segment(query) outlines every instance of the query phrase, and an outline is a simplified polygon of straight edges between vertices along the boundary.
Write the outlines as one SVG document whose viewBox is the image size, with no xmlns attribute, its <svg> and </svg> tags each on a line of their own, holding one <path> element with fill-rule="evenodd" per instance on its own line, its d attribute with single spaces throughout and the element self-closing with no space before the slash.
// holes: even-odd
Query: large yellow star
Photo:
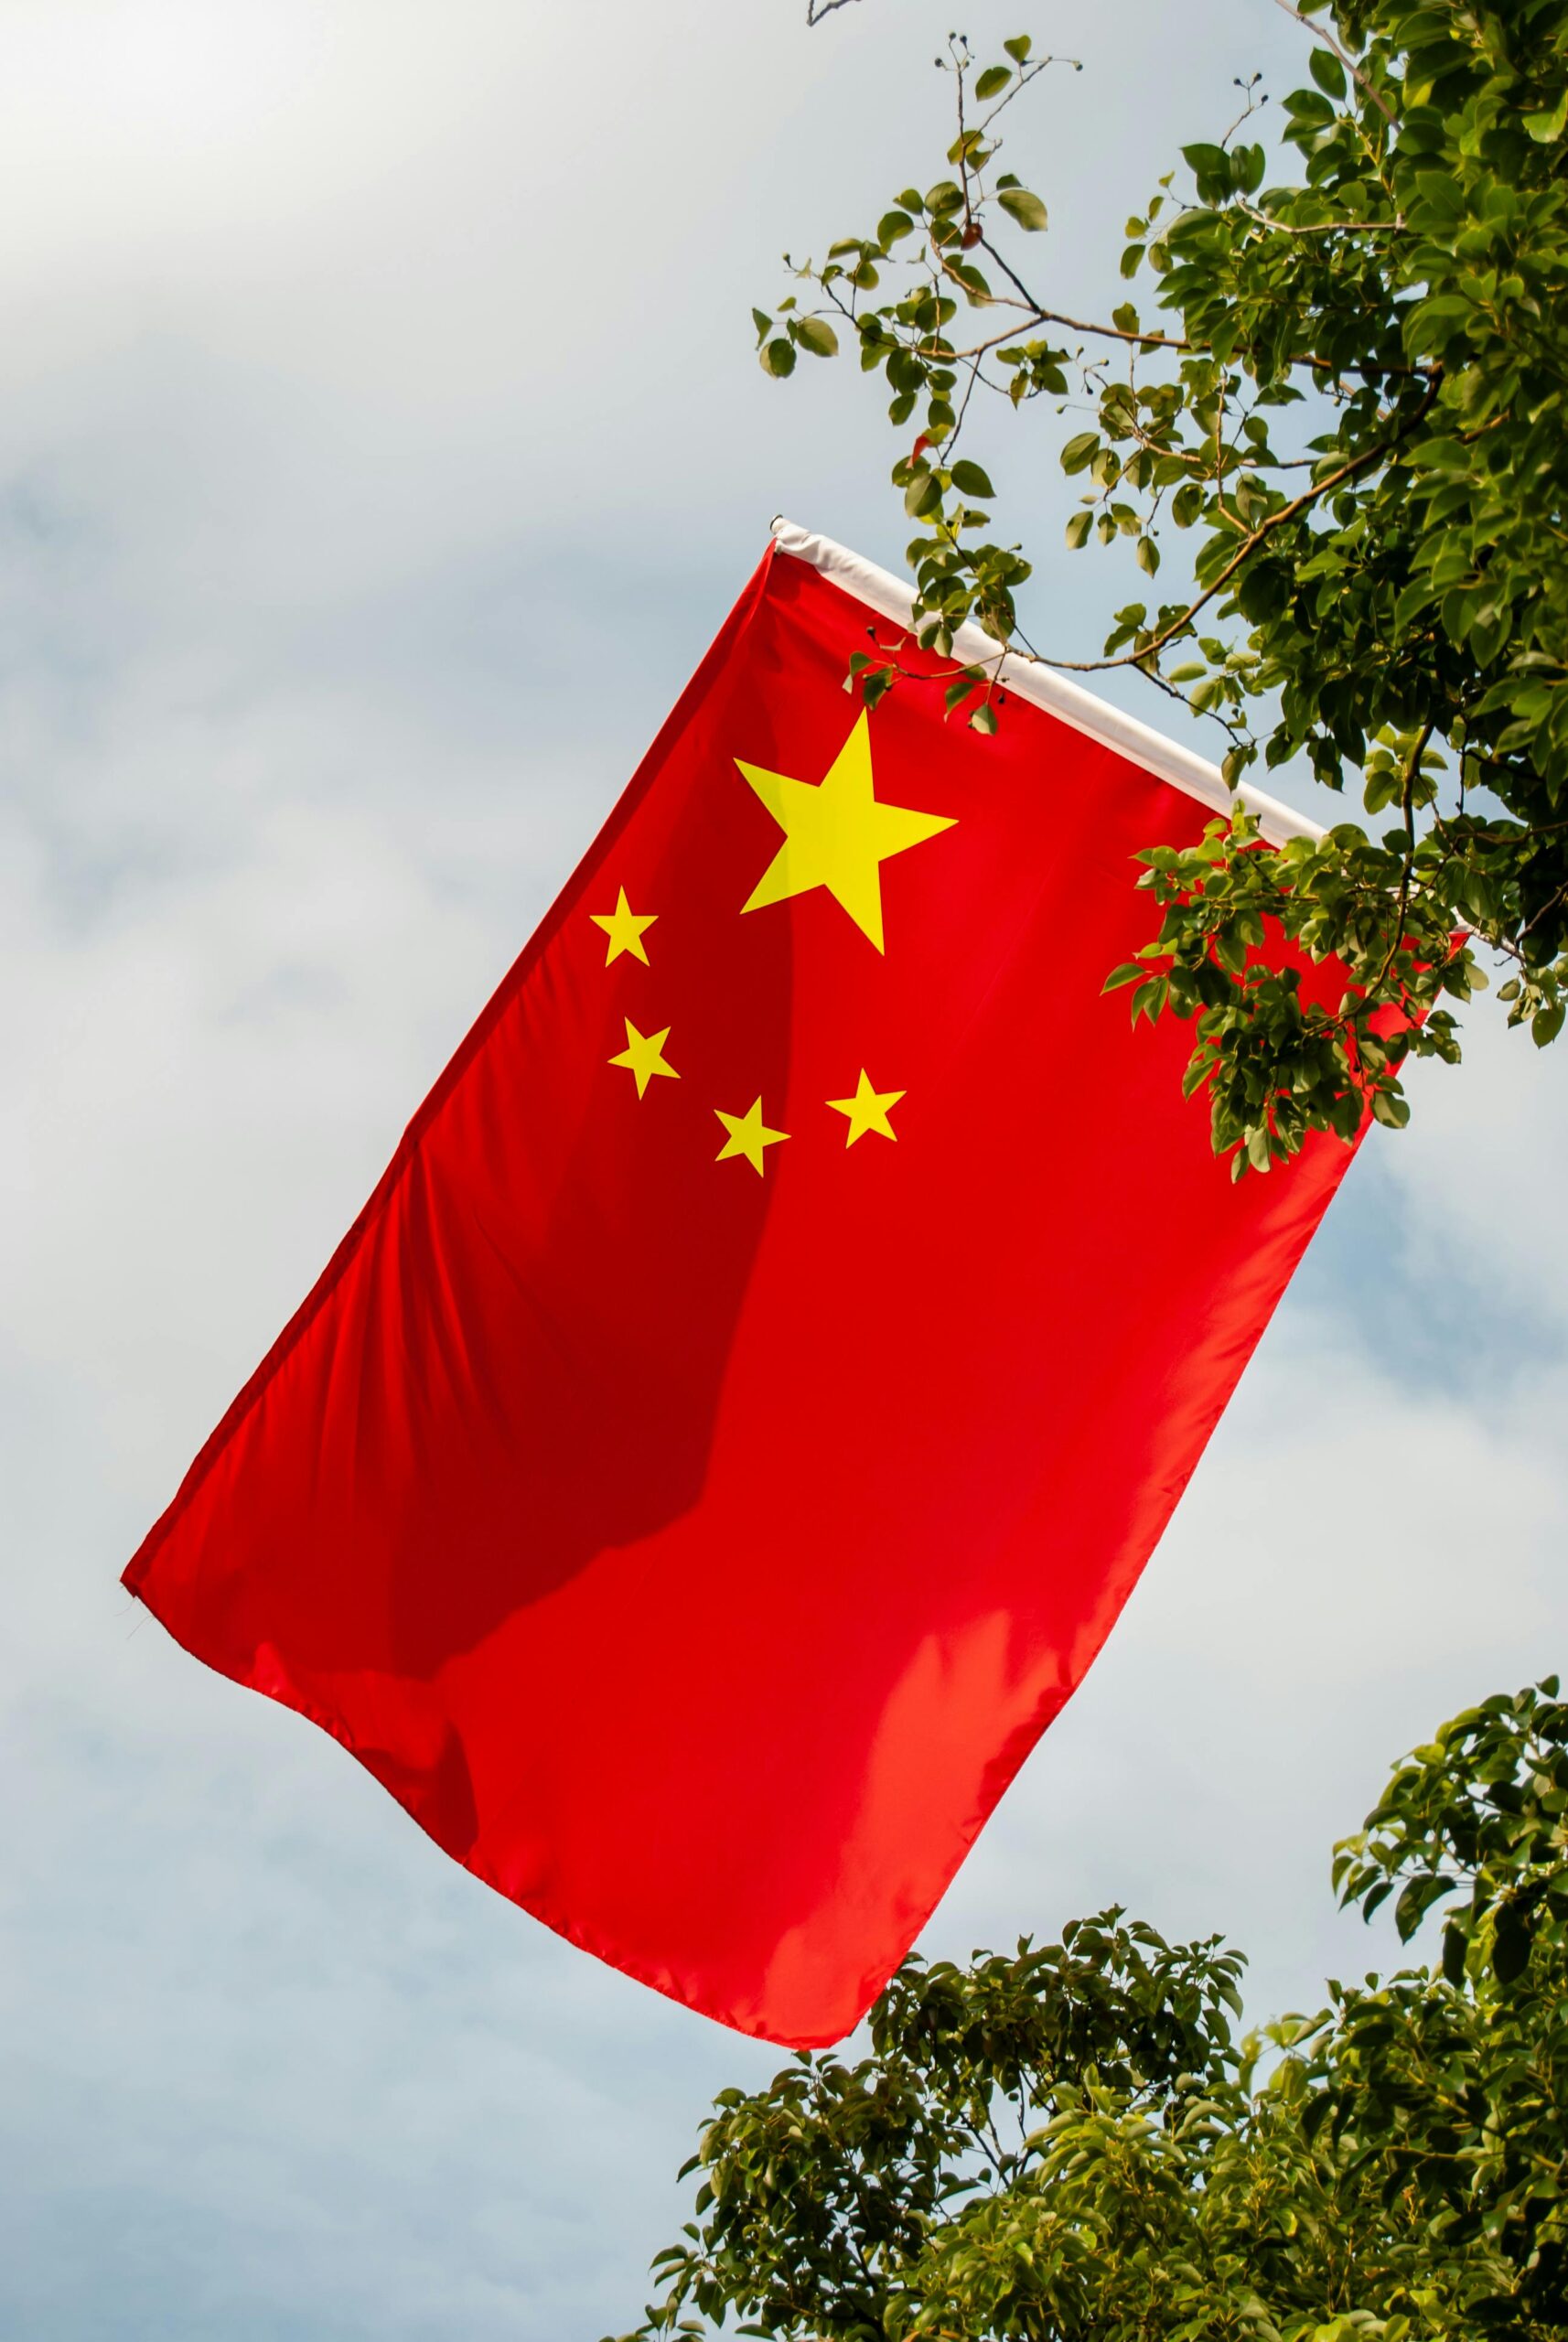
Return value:
<svg viewBox="0 0 1568 2342">
<path fill-rule="evenodd" d="M 845 1147 L 853 1146 L 861 1136 L 871 1131 L 895 1143 L 897 1137 L 888 1119 L 890 1111 L 907 1093 L 903 1090 L 878 1094 L 872 1086 L 866 1071 L 861 1069 L 855 1094 L 850 1098 L 825 1101 L 834 1110 L 845 1115 L 850 1123 Z"/>
<path fill-rule="evenodd" d="M 761 1100 L 759 1096 L 744 1116 L 733 1116 L 721 1110 L 714 1110 L 726 1132 L 725 1142 L 715 1159 L 721 1161 L 732 1157 L 745 1157 L 760 1176 L 764 1173 L 764 1151 L 768 1146 L 787 1140 L 790 1133 L 768 1128 L 762 1123 Z"/>
<path fill-rule="evenodd" d="M 813 786 L 736 759 L 739 770 L 785 833 L 784 842 L 742 909 L 748 912 L 824 886 L 880 952 L 885 948 L 879 872 L 881 862 L 954 825 L 951 820 L 882 802 L 874 794 L 867 713 L 864 709 L 822 783 Z"/>
<path fill-rule="evenodd" d="M 626 1050 L 608 1060 L 610 1066 L 628 1069 L 633 1072 L 639 1100 L 644 1096 L 651 1079 L 657 1076 L 680 1079 L 676 1069 L 663 1059 L 662 1049 L 671 1031 L 668 1027 L 653 1036 L 641 1035 L 629 1018 L 624 1018 L 628 1045 Z"/>
<path fill-rule="evenodd" d="M 616 909 L 608 914 L 589 914 L 594 923 L 599 925 L 609 940 L 605 964 L 608 967 L 622 952 L 629 952 L 645 965 L 649 964 L 648 954 L 641 939 L 647 929 L 656 922 L 658 914 L 639 915 L 631 911 L 624 886 L 619 889 Z"/>
</svg>

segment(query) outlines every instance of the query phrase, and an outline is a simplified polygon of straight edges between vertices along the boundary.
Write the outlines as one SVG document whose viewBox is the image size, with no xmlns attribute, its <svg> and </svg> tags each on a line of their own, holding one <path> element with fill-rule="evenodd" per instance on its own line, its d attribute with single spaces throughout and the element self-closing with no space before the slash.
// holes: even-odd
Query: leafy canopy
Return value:
<svg viewBox="0 0 1568 2342">
<path fill-rule="evenodd" d="M 639 2335 L 701 2335 L 732 2316 L 743 2333 L 831 2342 L 1417 2342 L 1458 2337 L 1563 2342 L 1568 2326 L 1568 1711 L 1551 1680 L 1459 1715 L 1400 1767 L 1360 1833 L 1336 1851 L 1340 1898 L 1369 1915 L 1391 1895 L 1402 1940 L 1443 1901 L 1449 1908 L 1436 1964 L 1328 1989 L 1326 2007 L 1235 2039 L 1240 1958 L 1216 1939 L 1174 1947 L 1114 1909 L 1065 1929 L 1060 1943 L 957 1966 L 908 1959 L 872 2012 L 870 2053 L 851 2067 L 831 2054 L 800 2057 L 759 2092 L 722 2091 L 687 2172 L 700 2175 L 693 2221 L 654 2264 L 662 2289 Z"/>
<path fill-rule="evenodd" d="M 1269 115 L 1256 86 L 1223 139 L 1196 145 L 1127 223 L 1122 276 L 1147 291 L 1095 323 L 1061 315 L 1035 274 L 1047 206 L 1004 162 L 1004 115 L 1052 64 L 1020 34 L 983 67 L 958 36 L 939 63 L 953 81 L 958 132 L 932 184 L 903 188 L 869 232 L 839 240 L 772 315 L 755 311 L 761 363 L 776 378 L 850 345 L 889 395 L 888 418 L 908 442 L 891 474 L 912 521 L 918 657 L 880 643 L 854 661 L 867 701 L 916 673 L 940 677 L 950 712 L 993 731 L 1005 698 L 1000 651 L 1086 671 L 1128 664 L 1223 728 L 1227 779 L 1302 759 L 1326 790 L 1359 796 L 1362 814 L 1275 854 L 1262 851 L 1244 800 L 1191 853 L 1151 852 L 1142 878 L 1161 920 L 1139 961 L 1113 972 L 1140 1014 L 1194 1022 L 1188 1086 L 1208 1096 L 1214 1144 L 1240 1174 L 1292 1155 L 1312 1129 L 1353 1135 L 1366 1109 L 1395 1127 L 1409 1119 L 1400 1070 L 1410 1055 L 1459 1058 L 1454 1008 L 1487 982 L 1461 927 L 1506 962 L 1507 1016 L 1545 1046 L 1563 1029 L 1568 990 L 1568 0 L 1278 0 L 1311 37 L 1308 81 Z M 1143 595 L 1117 610 L 1100 658 L 1062 658 L 1028 639 L 1016 605 L 1031 563 L 993 527 L 996 490 L 970 444 L 995 402 L 1072 418 L 1059 457 L 1079 499 L 1065 524 L 1069 546 L 1121 545 L 1144 575 Z M 1261 953 L 1275 924 L 1315 959 L 1338 954 L 1350 978 L 1342 1003 L 1316 1008 Z M 1278 157 L 1251 134 L 1265 118 L 1282 124 Z M 1169 600 L 1152 598 L 1166 561 L 1181 580 Z"/>
</svg>

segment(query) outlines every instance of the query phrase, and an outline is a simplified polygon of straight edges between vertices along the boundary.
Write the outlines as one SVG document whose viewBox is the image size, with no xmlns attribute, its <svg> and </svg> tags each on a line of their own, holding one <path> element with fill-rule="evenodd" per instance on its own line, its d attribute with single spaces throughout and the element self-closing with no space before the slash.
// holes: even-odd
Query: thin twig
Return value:
<svg viewBox="0 0 1568 2342">
<path fill-rule="evenodd" d="M 972 361 L 969 381 L 958 409 L 954 424 L 946 444 L 949 454 L 958 442 L 973 391 L 982 375 L 983 358 L 977 356 Z"/>
<path fill-rule="evenodd" d="M 1356 82 L 1378 107 L 1392 128 L 1398 129 L 1398 119 L 1351 56 L 1326 28 L 1305 16 L 1291 0 L 1275 0 L 1275 5 L 1300 25 L 1314 38 L 1324 43 L 1337 57 Z M 840 0 L 830 0 L 830 5 L 840 5 Z"/>
<path fill-rule="evenodd" d="M 1258 225 L 1277 232 L 1294 236 L 1305 236 L 1328 234 L 1391 233 L 1402 232 L 1407 225 L 1402 217 L 1387 222 L 1338 220 L 1315 224 L 1294 224 L 1280 220 L 1239 197 L 1235 207 L 1245 217 Z"/>
<path fill-rule="evenodd" d="M 1223 148 L 1228 149 L 1230 141 L 1236 132 L 1251 115 L 1268 102 L 1267 92 L 1259 100 L 1255 95 L 1257 85 L 1262 76 L 1255 71 L 1248 82 L 1243 83 L 1239 76 L 1234 78 L 1234 86 L 1242 89 L 1247 98 L 1247 103 L 1243 111 L 1230 126 L 1218 143 Z"/>
<path fill-rule="evenodd" d="M 982 233 L 978 248 L 985 251 L 1012 283 L 1035 317 L 1042 324 L 1053 324 L 1072 330 L 1147 348 L 1162 348 L 1189 352 L 1196 347 L 1186 338 L 1125 329 L 1081 320 L 1046 308 L 1037 302 L 986 234 Z"/>
<path fill-rule="evenodd" d="M 1402 807 L 1405 838 L 1405 851 L 1402 867 L 1395 919 L 1384 960 L 1371 988 L 1370 998 L 1380 994 L 1405 940 L 1404 927 L 1408 911 L 1415 848 L 1414 822 L 1414 791 L 1420 774 L 1422 758 L 1435 728 L 1434 721 L 1429 720 L 1420 732 L 1406 766 L 1402 789 Z"/>
<path fill-rule="evenodd" d="M 1060 63 L 1080 72 L 1084 70 L 1082 60 L 1051 53 L 1031 60 L 1017 69 L 1017 76 L 1010 89 L 993 103 L 978 126 L 983 135 L 989 134 L 991 124 L 1000 112 L 1014 102 L 1039 73 L 1055 64 Z"/>
</svg>

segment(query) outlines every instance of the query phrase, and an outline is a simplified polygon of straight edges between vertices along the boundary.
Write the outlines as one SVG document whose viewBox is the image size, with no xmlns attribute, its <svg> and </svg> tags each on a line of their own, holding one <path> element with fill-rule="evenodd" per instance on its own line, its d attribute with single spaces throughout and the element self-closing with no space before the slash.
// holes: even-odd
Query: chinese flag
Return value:
<svg viewBox="0 0 1568 2342">
<path fill-rule="evenodd" d="M 376 1191 L 128 1568 L 126 1585 L 204 1662 L 309 1716 L 358 1757 L 452 1857 L 578 1945 L 714 2018 L 784 2044 L 825 2045 L 851 2028 L 914 1939 L 1004 1789 L 1087 1670 L 1132 1588 L 1349 1158 L 1324 1139 L 1289 1167 L 1235 1182 L 1179 1084 L 1190 1028 L 1138 1026 L 1101 983 L 1151 932 L 1136 850 L 1194 841 L 1226 793 L 1210 768 L 1062 683 L 1015 677 L 993 738 L 943 717 L 940 684 L 902 681 L 870 715 L 843 687 L 850 657 L 908 610 L 894 581 L 822 540 L 781 532 L 597 839 L 415 1116 Z"/>
</svg>

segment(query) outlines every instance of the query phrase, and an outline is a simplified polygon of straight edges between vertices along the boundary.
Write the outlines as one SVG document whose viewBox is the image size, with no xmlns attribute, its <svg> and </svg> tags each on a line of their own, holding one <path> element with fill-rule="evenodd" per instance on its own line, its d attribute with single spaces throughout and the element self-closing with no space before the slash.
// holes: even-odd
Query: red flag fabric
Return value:
<svg viewBox="0 0 1568 2342">
<path fill-rule="evenodd" d="M 599 836 L 412 1123 L 375 1194 L 125 1572 L 128 1585 L 199 1659 L 310 1717 L 353 1752 L 449 1854 L 575 1943 L 714 2018 L 783 2044 L 823 2045 L 849 2031 L 915 1938 L 1004 1788 L 1090 1665 L 1129 1593 L 1349 1158 L 1338 1141 L 1316 1142 L 1291 1167 L 1234 1183 L 1178 1086 L 1188 1028 L 1130 1029 L 1125 995 L 1101 987 L 1150 931 L 1134 853 L 1193 840 L 1228 794 L 1211 768 L 1060 682 L 1015 675 L 994 738 L 943 717 L 940 688 L 902 682 L 869 715 L 843 686 L 850 656 L 909 608 L 895 581 L 825 542 L 784 527 Z M 1262 801 L 1273 835 L 1300 825 Z"/>
</svg>

